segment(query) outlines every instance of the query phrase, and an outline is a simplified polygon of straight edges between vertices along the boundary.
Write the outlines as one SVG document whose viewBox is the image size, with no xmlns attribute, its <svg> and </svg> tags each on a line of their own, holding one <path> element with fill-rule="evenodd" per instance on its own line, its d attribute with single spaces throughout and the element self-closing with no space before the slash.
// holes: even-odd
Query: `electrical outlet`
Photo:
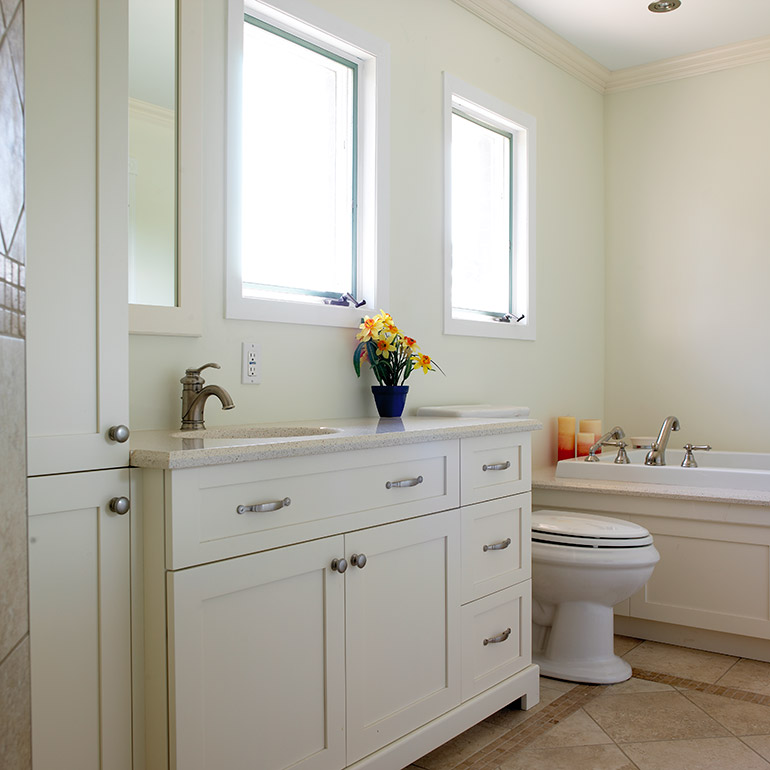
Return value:
<svg viewBox="0 0 770 770">
<path fill-rule="evenodd" d="M 260 345 L 256 343 L 246 342 L 242 342 L 242 384 L 260 384 L 261 380 L 261 354 Z"/>
</svg>

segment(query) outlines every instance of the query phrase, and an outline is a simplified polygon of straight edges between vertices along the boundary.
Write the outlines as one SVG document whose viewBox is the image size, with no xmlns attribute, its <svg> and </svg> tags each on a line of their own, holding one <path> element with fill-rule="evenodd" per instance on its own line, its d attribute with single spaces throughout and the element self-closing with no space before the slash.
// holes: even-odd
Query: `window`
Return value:
<svg viewBox="0 0 770 770">
<path fill-rule="evenodd" d="M 534 185 L 535 119 L 445 73 L 445 160 L 446 172 L 445 251 L 445 333 L 452 334 L 529 339 L 535 339 L 534 254 Z"/>
<path fill-rule="evenodd" d="M 227 317 L 346 326 L 358 325 L 362 311 L 353 303 L 364 299 L 368 311 L 386 304 L 387 244 L 385 229 L 376 222 L 387 222 L 387 142 L 388 46 L 315 8 L 295 0 L 265 3 L 248 0 L 245 6 L 232 0 L 230 23 L 230 95 Z"/>
</svg>

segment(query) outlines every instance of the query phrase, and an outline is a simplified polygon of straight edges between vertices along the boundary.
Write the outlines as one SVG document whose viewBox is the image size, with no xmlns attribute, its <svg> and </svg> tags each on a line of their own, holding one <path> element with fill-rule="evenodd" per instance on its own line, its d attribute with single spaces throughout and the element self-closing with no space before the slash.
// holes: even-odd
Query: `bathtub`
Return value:
<svg viewBox="0 0 770 770">
<path fill-rule="evenodd" d="M 614 464 L 615 450 L 608 446 L 599 457 L 600 462 L 587 462 L 581 458 L 560 461 L 557 465 L 555 477 L 562 478 L 660 484 L 671 486 L 706 487 L 770 492 L 770 453 L 759 453 L 712 451 L 695 451 L 695 457 L 699 467 L 693 468 L 680 467 L 685 454 L 683 449 L 668 449 L 665 454 L 666 466 L 645 466 L 644 461 L 648 449 L 636 449 L 628 452 L 630 464 Z"/>
</svg>

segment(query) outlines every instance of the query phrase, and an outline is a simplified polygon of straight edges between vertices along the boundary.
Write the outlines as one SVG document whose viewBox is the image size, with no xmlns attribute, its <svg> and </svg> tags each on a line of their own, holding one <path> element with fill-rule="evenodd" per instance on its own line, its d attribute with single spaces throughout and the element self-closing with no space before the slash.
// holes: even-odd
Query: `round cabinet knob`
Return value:
<svg viewBox="0 0 770 770">
<path fill-rule="evenodd" d="M 130 500 L 124 496 L 114 497 L 109 501 L 109 509 L 116 514 L 123 515 L 127 513 L 130 509 Z"/>
<path fill-rule="evenodd" d="M 367 562 L 367 557 L 363 554 L 352 554 L 350 561 L 352 565 L 357 567 L 363 569 Z"/>
<path fill-rule="evenodd" d="M 108 437 L 109 439 L 118 443 L 123 443 L 127 441 L 130 435 L 130 431 L 128 427 L 124 425 L 117 425 L 110 428 L 108 432 Z"/>
<path fill-rule="evenodd" d="M 334 559 L 331 564 L 331 569 L 340 573 L 344 573 L 347 569 L 348 565 L 347 561 L 343 558 L 341 559 Z"/>
</svg>

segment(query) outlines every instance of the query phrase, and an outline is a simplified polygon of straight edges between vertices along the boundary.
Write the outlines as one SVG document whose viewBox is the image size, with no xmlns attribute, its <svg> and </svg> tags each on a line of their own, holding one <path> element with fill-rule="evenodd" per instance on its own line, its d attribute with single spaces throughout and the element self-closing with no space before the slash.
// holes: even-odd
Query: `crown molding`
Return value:
<svg viewBox="0 0 770 770">
<path fill-rule="evenodd" d="M 602 94 L 610 74 L 609 70 L 508 0 L 454 0 L 454 2 L 472 13 L 542 57 Z"/>
<path fill-rule="evenodd" d="M 157 124 L 167 126 L 173 126 L 175 119 L 175 110 L 167 108 L 131 97 L 129 97 L 129 115 L 138 117 Z"/>
<path fill-rule="evenodd" d="M 751 40 L 719 47 L 611 72 L 605 88 L 606 94 L 710 73 L 739 66 L 770 60 L 770 35 Z"/>
<path fill-rule="evenodd" d="M 676 80 L 763 61 L 770 60 L 770 36 L 763 37 L 637 66 L 611 71 L 522 10 L 508 0 L 452 0 L 459 5 L 561 69 L 600 93 L 612 93 Z"/>
</svg>

